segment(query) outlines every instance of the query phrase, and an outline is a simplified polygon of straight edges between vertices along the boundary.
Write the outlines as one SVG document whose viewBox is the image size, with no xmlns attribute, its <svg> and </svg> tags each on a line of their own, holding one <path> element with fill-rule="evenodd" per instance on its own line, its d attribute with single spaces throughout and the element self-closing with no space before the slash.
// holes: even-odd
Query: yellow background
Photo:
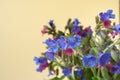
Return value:
<svg viewBox="0 0 120 80">
<path fill-rule="evenodd" d="M 35 56 L 39 56 L 41 51 L 45 51 L 45 47 L 46 46 L 41 43 L 46 39 L 46 35 L 43 37 L 40 32 L 41 29 L 44 24 L 47 24 L 50 19 L 53 19 L 59 29 L 62 29 L 66 23 L 68 18 L 78 18 L 83 25 L 86 26 L 92 25 L 93 28 L 95 25 L 94 21 L 94 17 L 102 11 L 105 11 L 109 9 L 113 9 L 117 17 L 114 21 L 118 22 L 118 0 L 0 0 L 0 80 L 48 80 L 47 74 L 47 70 L 42 73 L 38 73 L 35 71 L 36 67 L 37 67 L 33 61 L 33 57 Z"/>
</svg>

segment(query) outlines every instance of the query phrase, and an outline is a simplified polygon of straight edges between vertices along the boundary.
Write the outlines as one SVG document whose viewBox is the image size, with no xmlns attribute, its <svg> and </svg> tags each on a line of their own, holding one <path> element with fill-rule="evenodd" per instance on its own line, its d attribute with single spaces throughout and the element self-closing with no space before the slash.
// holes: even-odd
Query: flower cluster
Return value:
<svg viewBox="0 0 120 80">
<path fill-rule="evenodd" d="M 41 31 L 42 35 L 46 34 L 51 35 L 52 35 L 52 38 L 49 38 L 43 42 L 46 44 L 47 48 L 46 52 L 41 53 L 41 57 L 35 57 L 34 60 L 38 66 L 39 67 L 35 70 L 41 73 L 44 69 L 48 68 L 49 72 L 48 75 L 55 75 L 57 76 L 50 80 L 64 80 L 65 77 L 68 77 L 69 80 L 119 80 L 120 74 L 120 38 L 117 38 L 118 35 L 119 37 L 120 31 L 120 24 L 118 24 L 116 25 L 114 21 L 113 24 L 111 19 L 115 19 L 115 15 L 112 10 L 107 10 L 106 12 L 102 12 L 95 18 L 96 22 L 96 26 L 94 27 L 89 26 L 87 27 L 83 27 L 80 23 L 80 22 L 76 17 L 73 22 L 71 19 L 69 19 L 65 28 L 64 32 L 59 30 L 56 30 L 56 25 L 55 25 L 53 20 L 51 20 L 47 23 L 49 23 L 49 26 L 45 25 Z M 59 77 L 58 78 L 59 72 L 59 68 L 61 68 L 60 70 L 62 69 L 63 76 Z"/>
</svg>

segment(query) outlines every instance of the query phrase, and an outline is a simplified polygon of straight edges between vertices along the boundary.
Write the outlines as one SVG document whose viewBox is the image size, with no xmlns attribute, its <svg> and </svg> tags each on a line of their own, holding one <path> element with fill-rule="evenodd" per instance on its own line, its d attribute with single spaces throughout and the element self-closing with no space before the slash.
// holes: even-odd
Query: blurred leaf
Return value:
<svg viewBox="0 0 120 80">
<path fill-rule="evenodd" d="M 113 80 L 120 80 L 120 74 L 116 75 L 118 74 L 114 74 L 113 78 L 115 79 Z"/>
<path fill-rule="evenodd" d="M 99 22 L 99 16 L 96 16 L 95 19 L 97 25 Z"/>
<path fill-rule="evenodd" d="M 93 48 L 95 46 L 95 42 L 92 40 L 90 40 L 90 44 Z"/>
<path fill-rule="evenodd" d="M 107 79 L 110 80 L 110 76 L 108 74 L 108 69 L 107 71 L 106 67 L 102 67 L 101 69 L 101 73 L 104 79 L 107 80 Z"/>
<path fill-rule="evenodd" d="M 86 74 L 85 72 L 86 80 L 91 80 L 93 75 L 90 68 L 86 68 L 85 70 Z"/>
<path fill-rule="evenodd" d="M 114 50 L 111 50 L 111 55 L 114 61 L 115 60 L 117 62 L 119 57 Z"/>
</svg>

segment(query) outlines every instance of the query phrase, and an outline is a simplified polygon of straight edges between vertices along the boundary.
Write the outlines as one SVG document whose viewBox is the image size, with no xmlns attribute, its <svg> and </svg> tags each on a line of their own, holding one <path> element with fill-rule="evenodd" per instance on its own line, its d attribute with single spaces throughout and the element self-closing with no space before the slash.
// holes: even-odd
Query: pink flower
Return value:
<svg viewBox="0 0 120 80">
<path fill-rule="evenodd" d="M 109 28 L 111 25 L 111 21 L 107 20 L 109 21 L 104 21 L 104 23 L 103 23 L 105 28 Z"/>
<path fill-rule="evenodd" d="M 41 31 L 41 32 L 43 36 L 46 32 L 47 34 L 47 27 L 48 26 L 44 25 L 42 30 Z"/>
<path fill-rule="evenodd" d="M 69 48 L 68 47 L 65 51 L 64 49 L 64 54 L 69 55 L 67 56 L 72 56 L 74 53 L 73 49 Z"/>
<path fill-rule="evenodd" d="M 107 63 L 106 66 L 108 70 L 108 71 L 112 71 L 112 69 L 113 65 L 109 63 Z"/>
<path fill-rule="evenodd" d="M 37 68 L 37 72 L 41 72 L 46 69 L 49 65 L 47 62 L 45 65 L 41 65 Z"/>
<path fill-rule="evenodd" d="M 112 32 L 111 34 L 113 39 L 114 37 L 115 39 L 115 37 L 117 34 L 117 32 Z"/>
<path fill-rule="evenodd" d="M 88 33 L 92 34 L 91 26 L 89 26 L 84 29 L 85 33 L 90 34 Z"/>
</svg>

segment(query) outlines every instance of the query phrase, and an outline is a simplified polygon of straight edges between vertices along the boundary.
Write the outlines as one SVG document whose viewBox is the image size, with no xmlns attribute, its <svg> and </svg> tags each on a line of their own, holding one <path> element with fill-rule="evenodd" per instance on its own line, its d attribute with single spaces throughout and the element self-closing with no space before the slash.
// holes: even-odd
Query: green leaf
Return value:
<svg viewBox="0 0 120 80">
<path fill-rule="evenodd" d="M 91 80 L 93 75 L 91 69 L 90 68 L 86 68 L 85 70 L 86 74 L 85 73 L 86 79 L 87 80 Z"/>
<path fill-rule="evenodd" d="M 119 57 L 113 49 L 111 52 L 111 55 L 114 61 L 115 60 L 117 62 Z"/>
<path fill-rule="evenodd" d="M 106 80 L 106 79 L 110 80 L 110 76 L 108 74 L 108 69 L 107 71 L 106 67 L 102 67 L 101 69 L 101 73 L 104 79 Z"/>
<path fill-rule="evenodd" d="M 97 15 L 95 18 L 96 22 L 97 25 L 99 22 L 99 17 Z"/>
<path fill-rule="evenodd" d="M 120 74 L 116 75 L 118 74 L 114 74 L 113 78 L 115 79 L 113 80 L 120 80 Z"/>
</svg>

